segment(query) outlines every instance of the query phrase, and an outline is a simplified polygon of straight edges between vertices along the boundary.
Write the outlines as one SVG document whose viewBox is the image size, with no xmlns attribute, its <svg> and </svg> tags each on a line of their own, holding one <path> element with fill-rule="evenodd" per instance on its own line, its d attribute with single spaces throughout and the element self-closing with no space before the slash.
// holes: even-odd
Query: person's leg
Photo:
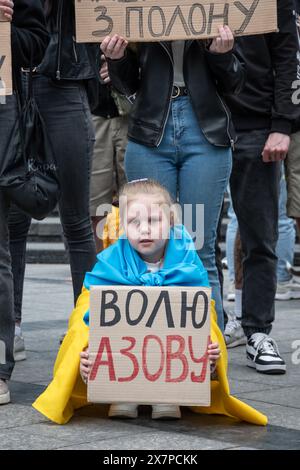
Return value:
<svg viewBox="0 0 300 470">
<path fill-rule="evenodd" d="M 287 190 L 285 176 L 283 167 L 283 172 L 280 183 L 279 214 L 279 236 L 276 251 L 278 258 L 277 278 L 278 278 L 276 294 L 276 300 L 285 300 L 300 299 L 300 282 L 298 277 L 294 277 L 291 271 L 291 267 L 293 266 L 294 258 L 296 232 L 295 225 L 295 221 L 287 216 Z"/>
<path fill-rule="evenodd" d="M 85 273 L 91 270 L 96 260 L 95 244 L 91 224 L 89 207 L 90 193 L 90 171 L 94 142 L 94 129 L 84 86 L 78 82 L 52 81 L 42 76 L 37 76 L 34 81 L 34 91 L 39 108 L 47 127 L 57 161 L 58 173 L 61 186 L 61 198 L 59 204 L 59 210 L 63 228 L 69 252 L 75 303 L 81 291 Z"/>
<path fill-rule="evenodd" d="M 204 136 L 199 126 L 190 102 L 187 97 L 176 101 L 176 107 L 173 111 L 175 126 L 175 137 L 179 166 L 179 200 L 184 212 L 184 221 L 187 228 L 194 237 L 197 251 L 208 273 L 210 284 L 212 288 L 212 296 L 215 301 L 219 327 L 224 330 L 224 319 L 220 285 L 215 255 L 216 234 L 225 192 L 228 185 L 232 162 L 231 148 L 212 146 Z M 198 218 L 200 214 L 199 210 L 204 209 L 204 220 Z"/>
<path fill-rule="evenodd" d="M 291 139 L 291 143 L 288 156 L 285 162 L 286 177 L 287 183 L 287 216 L 295 220 L 298 232 L 298 236 L 300 237 L 300 170 L 300 130 L 296 133 L 292 134 Z"/>
<path fill-rule="evenodd" d="M 255 368 L 258 372 L 270 374 L 281 374 L 286 372 L 286 366 L 273 339 L 268 336 L 271 331 L 275 315 L 274 302 L 276 290 L 276 272 L 277 266 L 276 247 L 278 236 L 278 211 L 280 163 L 263 163 L 261 154 L 268 136 L 268 130 L 258 130 L 249 132 L 239 133 L 234 158 L 233 170 L 231 177 L 231 191 L 234 209 L 238 219 L 243 255 L 243 285 L 242 308 L 242 324 L 247 340 L 247 366 Z"/>
<path fill-rule="evenodd" d="M 10 202 L 7 198 L 2 190 L 0 190 L 0 404 L 7 404 L 10 400 L 10 396 L 6 381 L 10 379 L 14 366 L 13 347 L 15 326 L 13 308 L 13 280 L 9 247 L 8 217 Z M 0 104 L 0 162 L 4 161 L 11 136 L 12 131 L 17 118 L 17 112 L 15 96 L 6 97 L 6 104 Z"/>
<path fill-rule="evenodd" d="M 22 316 L 23 289 L 24 283 L 26 260 L 26 248 L 27 238 L 31 222 L 31 217 L 26 214 L 14 205 L 12 205 L 9 212 L 9 217 L 8 221 L 9 225 L 10 247 L 14 287 L 14 305 L 15 327 L 14 350 L 14 358 L 16 362 L 21 361 L 26 359 L 25 344 L 21 328 Z"/>
<path fill-rule="evenodd" d="M 285 164 L 286 175 L 287 185 L 287 216 L 296 220 L 298 228 L 299 234 L 300 235 L 300 169 L 300 130 L 296 133 L 292 134 L 291 138 L 291 142 L 288 155 Z"/>
<path fill-rule="evenodd" d="M 229 219 L 229 222 L 227 227 L 226 236 L 226 254 L 229 276 L 229 281 L 234 283 L 235 278 L 234 257 L 234 248 L 236 236 L 237 231 L 238 227 L 237 219 L 233 209 L 231 197 L 230 195 L 230 203 L 227 214 Z"/>
<path fill-rule="evenodd" d="M 276 249 L 278 260 L 277 273 L 278 283 L 282 283 L 290 281 L 292 276 L 287 269 L 287 263 L 291 265 L 293 264 L 294 257 L 295 239 L 296 234 L 295 231 L 294 221 L 287 216 L 286 208 L 287 202 L 287 193 L 286 182 L 283 171 L 280 182 L 279 212 L 279 223 L 278 227 L 279 231 L 279 236 Z"/>
<path fill-rule="evenodd" d="M 103 207 L 104 204 L 108 205 L 112 203 L 113 191 L 113 170 L 114 156 L 113 133 L 113 125 L 114 119 L 107 119 L 97 116 L 93 116 L 93 122 L 95 130 L 95 142 L 93 154 L 90 191 L 90 210 L 93 230 L 97 254 L 103 250 L 103 244 L 101 236 L 102 228 L 106 216 L 103 209 L 108 210 Z"/>
<path fill-rule="evenodd" d="M 11 260 L 9 248 L 8 216 L 9 210 L 9 202 L 2 191 L 0 189 L 0 276 L 0 354 L 0 379 L 5 380 L 9 380 L 11 376 L 14 367 L 13 348 L 15 326 L 13 308 L 13 279 L 11 267 Z M 1 394 L 0 396 L 0 405 L 1 403 Z"/>
<path fill-rule="evenodd" d="M 268 135 L 267 131 L 262 130 L 243 133 L 239 133 L 239 137 L 234 155 L 233 168 L 231 179 L 231 193 L 235 212 L 237 216 L 244 256 L 243 265 L 243 327 L 247 336 L 257 332 L 270 333 L 274 319 L 274 303 L 276 288 L 276 278 L 277 258 L 275 253 L 278 234 L 278 207 L 280 164 L 274 163 L 263 163 L 261 154 Z"/>
<path fill-rule="evenodd" d="M 32 219 L 14 205 L 12 205 L 9 212 L 9 225 L 10 247 L 14 285 L 14 308 L 16 325 L 20 326 L 22 319 L 22 310 L 23 290 L 26 260 L 26 246 L 27 238 Z"/>
</svg>

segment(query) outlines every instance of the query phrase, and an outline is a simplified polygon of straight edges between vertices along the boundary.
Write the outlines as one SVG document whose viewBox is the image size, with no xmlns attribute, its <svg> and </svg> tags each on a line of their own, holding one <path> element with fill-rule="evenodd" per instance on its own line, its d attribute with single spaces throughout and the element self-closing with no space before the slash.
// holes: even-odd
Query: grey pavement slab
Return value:
<svg viewBox="0 0 300 470">
<path fill-rule="evenodd" d="M 299 409 L 300 411 L 300 390 L 298 385 L 294 387 L 278 388 L 273 390 L 253 392 L 245 392 L 236 396 L 243 398 L 248 398 L 258 402 L 263 402 L 271 404 L 280 405 L 290 408 Z"/>
<path fill-rule="evenodd" d="M 282 428 L 286 431 L 292 429 L 300 432 L 300 410 L 295 408 L 287 407 L 280 405 L 275 405 L 272 403 L 267 403 L 260 401 L 255 401 L 246 397 L 243 397 L 243 401 L 256 408 L 268 416 L 270 426 L 277 426 Z"/>
<path fill-rule="evenodd" d="M 65 447 L 64 450 L 117 450 L 121 449 L 124 450 L 174 450 L 178 449 L 187 450 L 218 450 L 230 448 L 229 444 L 224 442 L 191 436 L 186 436 L 172 432 L 151 432 L 153 433 L 132 434 L 129 440 L 127 436 L 117 438 L 113 440 L 108 437 L 102 440 L 87 444 L 79 445 L 75 447 Z"/>
<path fill-rule="evenodd" d="M 0 406 L 0 421 L 2 429 L 10 429 L 10 428 L 26 426 L 47 421 L 45 417 L 44 417 L 31 407 L 32 406 L 18 404 L 14 401 L 13 403 L 3 406 Z"/>
</svg>

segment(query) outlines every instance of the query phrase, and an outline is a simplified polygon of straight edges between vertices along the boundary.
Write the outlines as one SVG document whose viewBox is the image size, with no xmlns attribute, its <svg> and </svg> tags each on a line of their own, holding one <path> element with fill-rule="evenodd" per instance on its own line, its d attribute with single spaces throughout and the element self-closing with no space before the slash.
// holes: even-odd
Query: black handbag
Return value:
<svg viewBox="0 0 300 470">
<path fill-rule="evenodd" d="M 56 207 L 60 196 L 60 188 L 57 171 L 58 170 L 52 146 L 47 133 L 46 127 L 33 95 L 32 84 L 32 71 L 28 75 L 28 90 L 27 97 L 22 107 L 18 92 L 17 94 L 18 110 L 18 117 L 14 126 L 5 156 L 4 160 L 0 163 L 0 187 L 15 205 L 35 219 L 42 220 Z"/>
</svg>

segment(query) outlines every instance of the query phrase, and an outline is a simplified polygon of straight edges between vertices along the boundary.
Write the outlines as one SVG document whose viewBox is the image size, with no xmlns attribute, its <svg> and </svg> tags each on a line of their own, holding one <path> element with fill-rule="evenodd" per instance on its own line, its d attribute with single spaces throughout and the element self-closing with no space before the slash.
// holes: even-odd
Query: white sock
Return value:
<svg viewBox="0 0 300 470">
<path fill-rule="evenodd" d="M 22 334 L 21 327 L 19 325 L 15 325 L 15 335 L 18 336 L 22 336 Z"/>
<path fill-rule="evenodd" d="M 242 290 L 238 289 L 235 289 L 235 315 L 238 320 L 241 320 L 242 314 Z"/>
</svg>

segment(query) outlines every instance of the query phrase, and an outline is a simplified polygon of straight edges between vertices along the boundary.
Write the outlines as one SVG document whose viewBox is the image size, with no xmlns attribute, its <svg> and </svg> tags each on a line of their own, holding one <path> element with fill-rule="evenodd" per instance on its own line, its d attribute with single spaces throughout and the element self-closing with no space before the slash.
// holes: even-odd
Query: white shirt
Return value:
<svg viewBox="0 0 300 470">
<path fill-rule="evenodd" d="M 163 261 L 163 259 L 162 259 L 155 263 L 151 263 L 144 261 L 147 267 L 147 272 L 155 273 L 155 272 L 159 271 L 162 265 Z"/>
</svg>

